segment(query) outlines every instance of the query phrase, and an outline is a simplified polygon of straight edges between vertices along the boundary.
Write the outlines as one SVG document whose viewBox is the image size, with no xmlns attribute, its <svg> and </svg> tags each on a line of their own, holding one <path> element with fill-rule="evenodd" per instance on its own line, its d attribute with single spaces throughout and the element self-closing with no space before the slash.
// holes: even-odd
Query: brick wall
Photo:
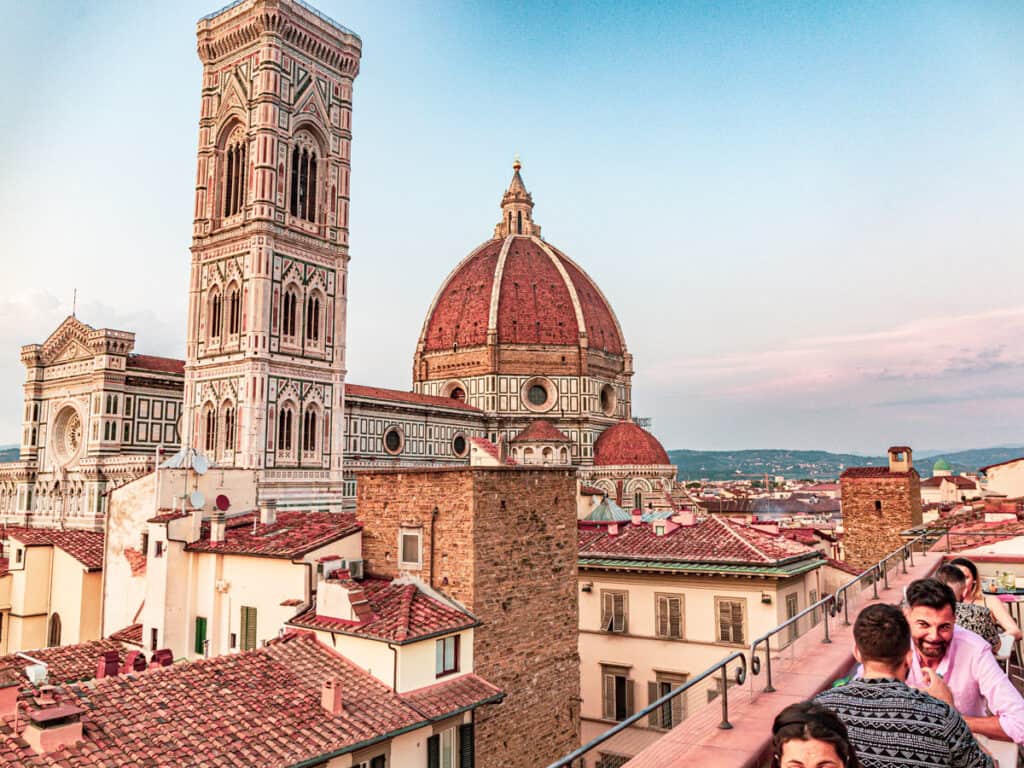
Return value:
<svg viewBox="0 0 1024 768">
<path fill-rule="evenodd" d="M 922 519 L 919 477 L 915 469 L 908 474 L 862 478 L 843 477 L 840 481 L 844 532 L 844 548 L 847 562 L 858 568 L 867 568 L 904 544 L 899 532 L 920 524 Z M 876 509 L 876 501 L 881 501 L 881 512 Z"/>
<path fill-rule="evenodd" d="M 533 768 L 550 763 L 579 745 L 579 677 L 576 557 L 575 473 L 568 468 L 477 467 L 369 472 L 359 473 L 357 514 L 364 523 L 363 551 L 370 573 L 397 575 L 397 546 L 400 526 L 420 526 L 423 532 L 423 569 L 416 574 L 430 582 L 432 563 L 435 587 L 466 605 L 483 623 L 474 633 L 474 671 L 506 692 L 505 702 L 477 712 L 477 763 L 484 768 Z"/>
</svg>

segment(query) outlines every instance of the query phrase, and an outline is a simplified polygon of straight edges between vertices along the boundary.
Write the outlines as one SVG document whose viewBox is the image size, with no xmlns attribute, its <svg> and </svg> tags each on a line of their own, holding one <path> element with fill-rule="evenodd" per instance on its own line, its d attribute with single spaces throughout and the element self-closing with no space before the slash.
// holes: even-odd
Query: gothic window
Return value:
<svg viewBox="0 0 1024 768">
<path fill-rule="evenodd" d="M 522 229 L 522 211 L 517 212 L 517 234 L 521 235 L 523 230 Z"/>
<path fill-rule="evenodd" d="M 305 412 L 303 419 L 303 436 L 302 440 L 304 452 L 312 452 L 316 451 L 317 445 L 317 414 L 314 407 L 310 406 Z"/>
<path fill-rule="evenodd" d="M 54 613 L 50 616 L 47 643 L 48 647 L 56 647 L 61 645 L 61 620 L 58 613 Z"/>
<path fill-rule="evenodd" d="M 306 300 L 306 335 L 307 341 L 314 342 L 319 342 L 320 333 L 320 299 L 318 294 L 313 294 Z"/>
<path fill-rule="evenodd" d="M 282 335 L 287 338 L 294 338 L 296 334 L 297 304 L 297 292 L 293 289 L 287 289 L 284 295 L 283 301 L 282 324 Z"/>
<path fill-rule="evenodd" d="M 204 447 L 206 451 L 211 452 L 215 450 L 216 444 L 216 433 L 217 429 L 216 418 L 216 409 L 211 405 L 207 407 L 205 414 L 205 434 Z"/>
<path fill-rule="evenodd" d="M 229 335 L 238 335 L 240 328 L 240 297 L 238 287 L 233 285 L 228 290 L 228 331 Z"/>
<path fill-rule="evenodd" d="M 278 415 L 278 448 L 280 451 L 287 452 L 291 451 L 292 447 L 293 413 L 291 406 L 283 406 Z"/>
<path fill-rule="evenodd" d="M 293 148 L 291 162 L 290 187 L 290 212 L 292 216 L 311 222 L 316 221 L 317 156 L 315 146 L 307 134 L 302 134 Z"/>
<path fill-rule="evenodd" d="M 233 407 L 227 406 L 224 412 L 224 451 L 231 451 L 234 449 L 235 435 L 235 411 Z"/>
<path fill-rule="evenodd" d="M 223 206 L 223 214 L 225 218 L 233 216 L 241 212 L 245 201 L 246 167 L 246 148 L 244 130 L 239 126 L 232 133 L 228 140 L 224 155 L 223 187 L 224 191 Z"/>
<path fill-rule="evenodd" d="M 211 340 L 220 338 L 221 333 L 222 305 L 220 293 L 218 289 L 214 288 L 211 292 L 209 312 L 209 336 Z"/>
</svg>

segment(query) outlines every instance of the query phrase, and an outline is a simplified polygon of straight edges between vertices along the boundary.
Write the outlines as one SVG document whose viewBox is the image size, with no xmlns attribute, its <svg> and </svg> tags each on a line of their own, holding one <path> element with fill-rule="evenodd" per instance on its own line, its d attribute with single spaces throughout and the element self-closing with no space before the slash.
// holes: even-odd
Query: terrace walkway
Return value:
<svg viewBox="0 0 1024 768">
<path fill-rule="evenodd" d="M 763 658 L 760 675 L 749 674 L 743 690 L 736 688 L 729 691 L 729 720 L 734 728 L 726 730 L 720 729 L 721 709 L 713 703 L 701 709 L 626 763 L 626 768 L 688 768 L 701 765 L 719 768 L 755 768 L 765 763 L 770 746 L 772 722 L 776 714 L 787 705 L 811 698 L 851 670 L 855 662 L 852 653 L 852 626 L 845 626 L 841 610 L 830 622 L 832 643 L 823 643 L 824 626 L 820 623 L 786 648 L 772 651 L 772 680 L 775 692 L 764 692 L 766 677 Z M 941 542 L 925 554 L 914 554 L 914 565 L 907 564 L 909 573 L 903 574 L 900 566 L 890 570 L 888 591 L 879 583 L 879 599 L 898 603 L 905 587 L 913 580 L 930 576 L 942 562 L 945 547 Z M 873 601 L 873 593 L 870 587 L 857 595 L 851 595 L 849 614 L 851 623 L 861 607 Z"/>
</svg>

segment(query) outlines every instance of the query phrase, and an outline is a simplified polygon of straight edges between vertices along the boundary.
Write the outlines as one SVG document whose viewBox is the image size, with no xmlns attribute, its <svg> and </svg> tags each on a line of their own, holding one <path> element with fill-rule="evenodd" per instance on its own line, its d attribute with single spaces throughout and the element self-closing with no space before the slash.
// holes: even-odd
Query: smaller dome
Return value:
<svg viewBox="0 0 1024 768">
<path fill-rule="evenodd" d="M 944 459 L 940 457 L 933 465 L 933 472 L 944 471 L 951 471 L 951 465 Z"/>
<path fill-rule="evenodd" d="M 529 426 L 512 438 L 512 442 L 571 442 L 569 438 L 559 430 L 550 422 L 545 419 L 536 419 L 531 422 Z"/>
<path fill-rule="evenodd" d="M 655 465 L 667 465 L 671 464 L 667 453 L 657 438 L 631 421 L 621 421 L 603 432 L 595 443 L 594 466 Z"/>
</svg>

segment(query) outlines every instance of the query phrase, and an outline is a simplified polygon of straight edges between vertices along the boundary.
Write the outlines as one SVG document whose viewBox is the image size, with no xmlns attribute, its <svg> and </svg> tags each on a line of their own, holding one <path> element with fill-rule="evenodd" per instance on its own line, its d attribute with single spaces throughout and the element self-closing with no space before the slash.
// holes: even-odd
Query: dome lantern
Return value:
<svg viewBox="0 0 1024 768">
<path fill-rule="evenodd" d="M 533 200 L 531 194 L 527 190 L 521 177 L 520 170 L 522 166 L 517 154 L 513 163 L 513 176 L 509 186 L 503 196 L 501 204 L 502 212 L 502 218 L 495 228 L 495 237 L 501 238 L 511 235 L 522 235 L 540 237 L 541 229 L 532 219 Z"/>
</svg>

